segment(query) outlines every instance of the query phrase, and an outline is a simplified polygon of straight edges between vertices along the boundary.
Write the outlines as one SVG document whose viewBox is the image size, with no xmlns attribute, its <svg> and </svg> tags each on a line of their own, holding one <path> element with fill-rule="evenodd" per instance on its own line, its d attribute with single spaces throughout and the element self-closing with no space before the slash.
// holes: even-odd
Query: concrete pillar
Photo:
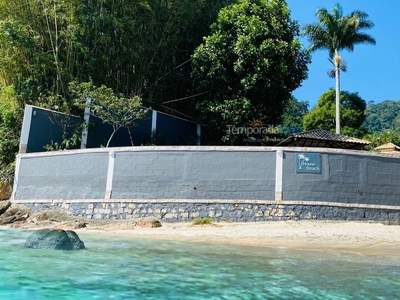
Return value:
<svg viewBox="0 0 400 300">
<path fill-rule="evenodd" d="M 283 200 L 283 190 L 282 186 L 283 180 L 283 161 L 284 155 L 283 150 L 277 150 L 276 153 L 276 169 L 275 188 L 275 201 L 280 202 Z"/>
<path fill-rule="evenodd" d="M 109 153 L 109 157 L 108 168 L 106 186 L 105 199 L 111 199 L 112 195 L 112 189 L 113 177 L 115 160 L 116 154 L 114 151 L 110 151 Z"/>
<path fill-rule="evenodd" d="M 152 116 L 151 133 L 152 138 L 154 136 L 152 135 L 156 132 L 157 128 L 157 112 L 158 111 L 154 110 L 152 112 Z"/>
<path fill-rule="evenodd" d="M 31 126 L 31 122 L 33 114 L 37 115 L 35 114 L 37 113 L 33 111 L 33 107 L 29 105 L 26 105 L 24 110 L 24 114 L 22 126 L 20 142 L 19 151 L 19 153 L 27 153 L 27 149 L 29 136 Z"/>
</svg>

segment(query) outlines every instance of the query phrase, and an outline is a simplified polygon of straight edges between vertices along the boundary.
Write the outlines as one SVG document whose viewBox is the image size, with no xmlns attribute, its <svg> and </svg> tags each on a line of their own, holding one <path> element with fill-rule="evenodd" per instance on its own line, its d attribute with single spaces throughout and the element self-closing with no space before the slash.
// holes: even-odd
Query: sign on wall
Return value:
<svg viewBox="0 0 400 300">
<path fill-rule="evenodd" d="M 321 162 L 321 155 L 317 153 L 297 153 L 296 155 L 295 164 L 296 172 L 299 173 L 310 173 L 321 174 L 322 167 Z"/>
</svg>

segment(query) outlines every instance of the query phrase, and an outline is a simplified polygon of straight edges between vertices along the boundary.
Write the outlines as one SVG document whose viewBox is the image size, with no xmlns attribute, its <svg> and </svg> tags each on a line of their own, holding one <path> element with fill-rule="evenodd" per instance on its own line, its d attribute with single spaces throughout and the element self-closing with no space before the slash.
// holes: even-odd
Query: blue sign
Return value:
<svg viewBox="0 0 400 300">
<path fill-rule="evenodd" d="M 316 153 L 297 153 L 296 156 L 295 162 L 296 172 L 299 173 L 310 173 L 321 174 L 322 169 L 321 158 L 320 154 Z"/>
</svg>

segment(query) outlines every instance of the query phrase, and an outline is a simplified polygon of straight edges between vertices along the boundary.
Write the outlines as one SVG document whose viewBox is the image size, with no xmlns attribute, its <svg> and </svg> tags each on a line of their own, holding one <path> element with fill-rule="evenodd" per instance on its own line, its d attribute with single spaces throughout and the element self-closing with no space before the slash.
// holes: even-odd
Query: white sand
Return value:
<svg viewBox="0 0 400 300">
<path fill-rule="evenodd" d="M 97 229 L 88 227 L 76 230 L 79 235 L 90 234 L 99 234 L 119 236 L 197 242 L 231 244 L 261 247 L 282 247 L 298 249 L 325 251 L 349 251 L 361 253 L 367 255 L 390 256 L 400 257 L 400 225 L 387 225 L 379 223 L 344 221 L 277 221 L 275 222 L 249 223 L 219 223 L 211 225 L 200 225 L 194 226 L 187 223 L 165 223 L 159 228 L 150 228 L 111 226 Z"/>
</svg>

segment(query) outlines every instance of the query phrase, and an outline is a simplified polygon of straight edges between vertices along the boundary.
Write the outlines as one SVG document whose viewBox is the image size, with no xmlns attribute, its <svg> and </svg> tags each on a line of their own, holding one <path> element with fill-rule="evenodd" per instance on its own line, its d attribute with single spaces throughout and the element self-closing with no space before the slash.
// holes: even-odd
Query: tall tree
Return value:
<svg viewBox="0 0 400 300">
<path fill-rule="evenodd" d="M 356 10 L 347 15 L 343 15 L 343 10 L 340 4 L 334 4 L 332 12 L 328 12 L 325 8 L 318 9 L 316 13 L 317 18 L 317 22 L 313 24 L 308 24 L 303 27 L 303 35 L 306 35 L 311 43 L 311 45 L 308 50 L 312 52 L 321 49 L 327 49 L 329 52 L 329 57 L 334 66 L 334 73 L 336 84 L 336 133 L 340 134 L 340 84 L 340 71 L 346 71 L 346 65 L 339 55 L 339 51 L 345 49 L 350 51 L 354 51 L 354 45 L 362 43 L 375 45 L 376 41 L 373 37 L 360 31 L 365 29 L 369 29 L 373 27 L 374 23 L 368 19 L 368 14 L 362 11 Z"/>
<path fill-rule="evenodd" d="M 227 129 L 227 125 L 246 126 L 250 120 L 258 120 L 270 125 L 276 125 L 280 123 L 284 107 L 291 96 L 291 92 L 296 89 L 307 76 L 307 66 L 310 57 L 302 50 L 301 44 L 296 37 L 299 33 L 299 24 L 295 21 L 291 20 L 289 8 L 284 0 L 242 0 L 235 4 L 231 5 L 221 10 L 217 20 L 211 27 L 211 33 L 195 51 L 193 57 L 194 72 L 192 76 L 196 81 L 198 93 L 208 92 L 198 103 L 197 108 L 200 116 L 205 124 L 209 126 L 213 134 L 211 143 L 235 143 L 235 136 L 231 135 Z"/>
<path fill-rule="evenodd" d="M 362 137 L 365 133 L 362 128 L 362 125 L 365 119 L 364 113 L 366 108 L 366 102 L 356 93 L 351 93 L 343 90 L 340 94 L 340 105 L 343 127 L 343 134 L 356 137 Z M 303 130 L 322 129 L 330 131 L 334 131 L 335 125 L 335 101 L 336 95 L 335 90 L 331 89 L 329 91 L 321 95 L 316 106 L 304 117 L 303 124 Z"/>
</svg>

